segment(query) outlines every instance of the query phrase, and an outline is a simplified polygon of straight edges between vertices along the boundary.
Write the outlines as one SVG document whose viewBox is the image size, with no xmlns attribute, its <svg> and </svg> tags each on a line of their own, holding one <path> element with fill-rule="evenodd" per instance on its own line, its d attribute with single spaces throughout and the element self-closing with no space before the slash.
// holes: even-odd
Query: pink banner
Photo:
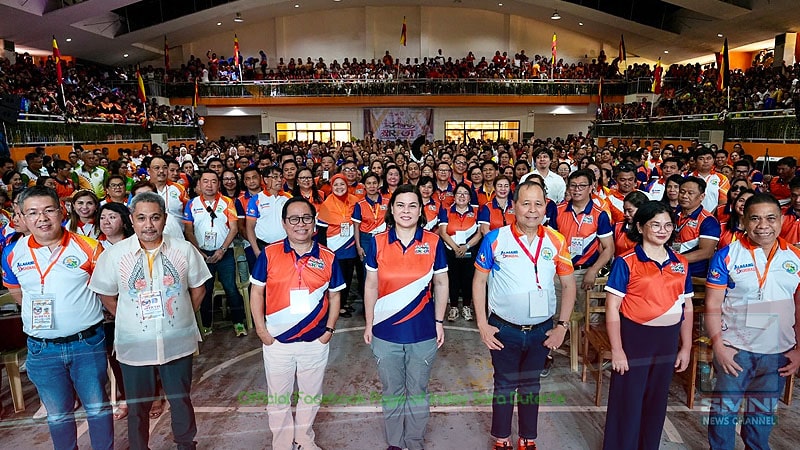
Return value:
<svg viewBox="0 0 800 450">
<path fill-rule="evenodd" d="M 426 135 L 429 140 L 433 140 L 433 108 L 375 108 L 364 110 L 364 128 L 366 132 L 371 132 L 374 138 L 380 140 L 397 140 L 412 141 L 421 135 Z"/>
</svg>

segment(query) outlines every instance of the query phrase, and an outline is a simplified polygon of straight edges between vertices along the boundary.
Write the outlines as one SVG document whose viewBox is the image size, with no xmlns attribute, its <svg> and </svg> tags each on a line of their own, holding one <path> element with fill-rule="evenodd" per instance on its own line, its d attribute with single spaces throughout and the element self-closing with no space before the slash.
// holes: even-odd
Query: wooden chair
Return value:
<svg viewBox="0 0 800 450">
<path fill-rule="evenodd" d="M 243 304 L 245 316 L 245 327 L 249 330 L 253 329 L 252 313 L 250 309 L 250 303 L 249 292 L 250 288 L 249 273 L 249 269 L 245 269 L 247 265 L 244 248 L 240 246 L 234 246 L 234 257 L 236 265 L 236 287 L 243 299 Z M 216 278 L 212 299 L 221 296 L 223 299 L 222 309 L 224 318 L 227 314 L 227 310 L 225 306 L 225 292 L 219 280 L 219 273 Z M 243 263 L 244 267 L 240 267 Z"/>
<path fill-rule="evenodd" d="M 23 346 L 24 347 L 3 351 L 0 355 L 8 376 L 12 398 L 15 413 L 25 411 L 25 406 L 24 396 L 21 383 L 20 367 L 21 359 L 25 357 L 27 353 L 27 347 Z M 17 304 L 9 292 L 0 296 L 0 306 L 8 304 Z"/>
<path fill-rule="evenodd" d="M 596 381 L 595 405 L 600 407 L 602 396 L 603 364 L 611 359 L 611 347 L 604 319 L 598 323 L 591 323 L 592 314 L 606 314 L 604 288 L 607 282 L 607 277 L 595 279 L 595 284 L 592 290 L 587 291 L 585 312 L 584 316 L 583 359 L 582 382 L 586 382 L 588 372 L 594 372 Z M 590 354 L 590 349 L 594 350 L 597 360 L 593 363 Z M 597 306 L 592 305 L 593 299 Z"/>
</svg>

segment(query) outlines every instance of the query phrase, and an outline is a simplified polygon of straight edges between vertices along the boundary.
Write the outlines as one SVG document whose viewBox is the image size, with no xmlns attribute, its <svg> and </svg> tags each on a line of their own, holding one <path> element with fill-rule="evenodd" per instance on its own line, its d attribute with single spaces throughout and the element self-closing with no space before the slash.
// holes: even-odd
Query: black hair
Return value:
<svg viewBox="0 0 800 450">
<path fill-rule="evenodd" d="M 316 203 L 321 204 L 323 199 L 318 190 L 316 184 L 313 180 L 314 174 L 313 170 L 308 167 L 299 167 L 297 171 L 298 177 L 301 171 L 308 170 L 311 174 L 312 178 L 311 189 L 311 200 Z M 292 190 L 292 195 L 295 197 L 299 196 L 302 197 L 301 189 L 298 181 Z"/>
<path fill-rule="evenodd" d="M 125 204 L 113 202 L 108 202 L 100 207 L 98 213 L 99 218 L 104 210 L 109 210 L 119 214 L 122 220 L 123 234 L 126 238 L 132 236 L 134 232 L 131 219 L 131 212 Z"/>
<path fill-rule="evenodd" d="M 405 184 L 397 187 L 390 199 L 387 212 L 385 216 L 385 221 L 388 227 L 395 227 L 396 225 L 393 214 L 393 207 L 397 197 L 401 194 L 408 193 L 416 194 L 419 202 L 420 211 L 420 215 L 418 219 L 417 226 L 421 228 L 425 226 L 427 222 L 426 217 L 422 210 L 423 204 L 422 196 L 417 186 L 409 184 Z M 463 186 L 463 183 L 458 184 Z"/>
<path fill-rule="evenodd" d="M 642 233 L 638 230 L 639 226 L 644 227 L 646 223 L 654 218 L 657 214 L 666 213 L 670 218 L 670 222 L 675 223 L 674 213 L 670 207 L 661 202 L 650 200 L 640 205 L 632 221 L 632 225 L 626 234 L 630 240 L 639 244 L 643 244 L 643 238 Z M 670 244 L 676 235 L 675 229 L 674 229 L 667 243 Z"/>
<path fill-rule="evenodd" d="M 796 167 L 797 163 L 797 161 L 794 157 L 788 156 L 780 159 L 776 162 L 776 166 L 780 165 L 784 165 L 790 167 Z"/>
<path fill-rule="evenodd" d="M 287 215 L 288 207 L 295 203 L 303 203 L 307 205 L 310 209 L 311 215 L 316 218 L 316 209 L 313 204 L 303 197 L 301 196 L 296 196 L 287 200 L 282 209 L 281 216 L 282 221 L 286 221 Z"/>
<path fill-rule="evenodd" d="M 683 179 L 681 186 L 686 183 L 690 183 L 689 182 L 697 184 L 700 192 L 705 193 L 707 186 L 707 185 L 706 181 L 701 178 L 693 176 L 688 176 Z"/>
<path fill-rule="evenodd" d="M 568 177 L 568 181 L 572 181 L 577 178 L 584 177 L 588 180 L 590 184 L 594 184 L 596 180 L 594 172 L 590 169 L 582 169 L 571 173 Z"/>
<path fill-rule="evenodd" d="M 665 204 L 669 206 L 669 199 L 666 190 L 666 186 L 671 182 L 676 183 L 679 187 L 684 181 L 684 177 L 680 174 L 674 174 L 667 178 L 665 185 L 665 190 L 660 201 Z"/>
<path fill-rule="evenodd" d="M 768 193 L 757 193 L 751 197 L 745 202 L 744 209 L 745 213 L 753 206 L 759 204 L 771 204 L 775 206 L 780 214 L 781 207 L 779 202 L 772 194 Z"/>
<path fill-rule="evenodd" d="M 729 219 L 725 225 L 725 229 L 732 231 L 737 230 L 742 221 L 742 217 L 738 215 L 738 214 L 733 206 L 732 202 L 728 203 L 731 205 L 730 210 L 731 211 Z M 757 193 L 752 189 L 748 188 L 738 193 L 740 194 L 736 197 L 736 201 L 740 197 L 745 194 L 751 194 L 755 195 Z M 733 197 L 729 195 L 729 201 Z"/>
</svg>

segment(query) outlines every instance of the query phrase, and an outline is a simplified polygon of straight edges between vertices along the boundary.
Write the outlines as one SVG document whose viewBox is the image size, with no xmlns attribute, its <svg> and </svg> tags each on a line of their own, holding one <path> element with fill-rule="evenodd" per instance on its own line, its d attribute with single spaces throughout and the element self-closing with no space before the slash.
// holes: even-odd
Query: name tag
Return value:
<svg viewBox="0 0 800 450">
<path fill-rule="evenodd" d="M 216 249 L 217 232 L 212 231 L 207 231 L 204 233 L 203 248 L 208 250 Z"/>
<path fill-rule="evenodd" d="M 349 238 L 350 237 L 352 233 L 351 224 L 349 223 L 343 223 L 341 224 L 340 225 L 340 236 L 343 237 Z"/>
<path fill-rule="evenodd" d="M 467 233 L 469 231 L 465 230 L 463 231 L 456 231 L 456 232 L 453 239 L 456 244 L 459 245 L 465 245 L 469 237 Z"/>
<path fill-rule="evenodd" d="M 310 295 L 309 291 L 306 289 L 292 289 L 290 292 L 290 314 L 308 314 L 312 311 Z"/>
<path fill-rule="evenodd" d="M 571 240 L 569 250 L 571 256 L 573 257 L 578 256 L 583 254 L 584 250 L 584 242 L 583 238 L 577 237 L 573 237 Z"/>
<path fill-rule="evenodd" d="M 164 318 L 164 306 L 161 291 L 147 291 L 139 294 L 138 299 L 139 306 L 143 321 L 158 319 Z"/>
<path fill-rule="evenodd" d="M 529 313 L 530 317 L 548 317 L 552 315 L 549 312 L 549 299 L 545 290 L 541 289 L 538 289 L 529 291 L 528 295 L 529 301 Z"/>
<path fill-rule="evenodd" d="M 31 328 L 35 330 L 50 330 L 54 328 L 53 306 L 55 297 L 54 294 L 40 294 L 36 295 L 32 295 L 31 307 L 32 311 L 32 315 Z"/>
</svg>

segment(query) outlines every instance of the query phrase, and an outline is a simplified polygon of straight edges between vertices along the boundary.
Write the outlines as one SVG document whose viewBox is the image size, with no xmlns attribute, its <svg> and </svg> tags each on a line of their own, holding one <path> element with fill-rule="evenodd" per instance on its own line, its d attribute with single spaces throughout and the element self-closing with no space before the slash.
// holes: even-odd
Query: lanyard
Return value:
<svg viewBox="0 0 800 450">
<path fill-rule="evenodd" d="M 56 263 L 60 258 L 68 245 L 60 245 L 60 250 L 57 255 L 53 258 L 54 251 L 51 255 L 49 264 L 44 272 L 42 272 L 39 265 L 36 257 L 31 246 L 29 249 L 31 256 L 34 262 L 35 267 L 40 276 L 41 288 L 41 294 L 44 294 L 44 290 L 45 278 Z"/>
<path fill-rule="evenodd" d="M 581 227 L 584 222 L 584 219 L 587 214 L 586 214 L 582 211 L 577 214 L 576 214 L 574 209 L 573 208 L 571 212 L 573 218 L 577 225 L 576 235 L 580 236 L 580 233 Z M 589 201 L 592 202 L 591 198 Z M 580 216 L 580 221 L 579 219 Z"/>
<path fill-rule="evenodd" d="M 378 222 L 378 212 L 380 207 L 382 203 L 382 199 L 379 193 L 378 198 L 374 203 L 374 207 L 370 205 L 370 209 L 373 214 L 375 222 Z M 367 203 L 369 206 L 371 199 L 369 197 L 366 197 Z"/>
<path fill-rule="evenodd" d="M 543 237 L 539 237 L 539 241 L 537 245 L 536 253 L 535 257 L 530 253 L 526 245 L 524 245 L 520 238 L 517 234 L 512 231 L 512 234 L 517 242 L 524 252 L 532 262 L 534 266 L 535 275 L 535 279 L 538 289 L 542 289 L 541 285 L 539 281 L 538 272 L 538 261 L 540 254 L 542 246 L 543 241 Z"/>
<path fill-rule="evenodd" d="M 296 270 L 298 277 L 298 288 L 301 288 L 303 285 L 302 278 L 302 274 L 307 264 L 299 264 L 301 261 L 309 259 L 305 256 L 296 255 L 294 262 L 294 266 Z"/>
<path fill-rule="evenodd" d="M 763 290 L 763 289 L 770 266 L 774 258 L 778 248 L 778 244 L 779 243 L 775 242 L 767 257 L 767 261 L 763 275 L 762 275 L 758 269 L 755 254 L 752 248 L 747 248 L 753 260 L 754 267 L 758 281 L 759 285 L 759 290 Z"/>
<path fill-rule="evenodd" d="M 494 201 L 498 206 L 498 208 L 501 212 L 501 217 L 503 222 L 503 226 L 506 226 L 507 224 L 506 212 L 508 208 L 509 204 L 508 199 L 506 199 L 506 203 L 504 207 L 500 207 L 498 202 L 497 201 L 497 197 L 495 197 Z"/>
</svg>

